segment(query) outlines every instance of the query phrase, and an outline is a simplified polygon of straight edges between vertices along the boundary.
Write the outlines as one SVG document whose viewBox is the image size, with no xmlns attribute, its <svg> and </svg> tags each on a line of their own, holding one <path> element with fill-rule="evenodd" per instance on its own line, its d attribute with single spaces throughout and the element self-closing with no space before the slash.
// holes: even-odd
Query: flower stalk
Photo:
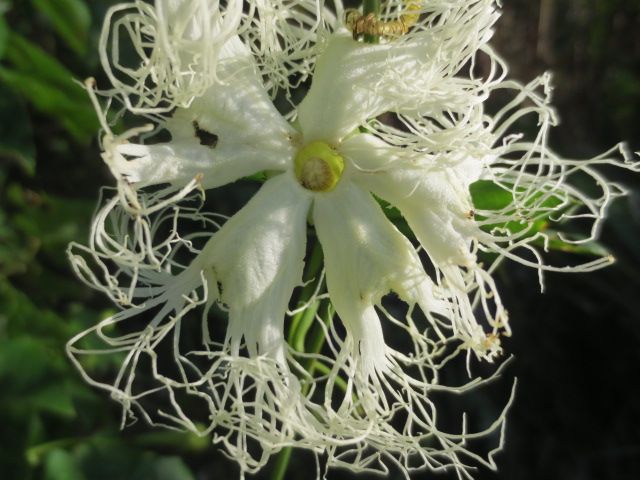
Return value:
<svg viewBox="0 0 640 480">
<path fill-rule="evenodd" d="M 284 480 L 287 472 L 291 457 L 293 448 L 289 446 L 282 449 L 277 455 L 272 473 L 270 477 L 271 480 Z"/>
<path fill-rule="evenodd" d="M 367 16 L 369 14 L 373 14 L 377 18 L 379 17 L 381 10 L 381 0 L 363 0 L 363 16 Z M 363 38 L 365 43 L 372 43 L 374 44 L 379 43 L 379 36 L 377 35 L 365 34 Z"/>
<path fill-rule="evenodd" d="M 315 298 L 321 290 L 323 285 L 321 277 L 323 262 L 323 256 L 322 249 L 317 239 L 314 239 L 314 244 L 307 266 L 305 278 L 305 284 L 301 291 L 299 299 L 297 303 L 297 310 L 291 319 L 288 337 L 288 343 L 296 350 L 300 352 L 304 352 L 304 343 L 309 326 L 312 321 L 319 307 L 319 303 Z"/>
</svg>

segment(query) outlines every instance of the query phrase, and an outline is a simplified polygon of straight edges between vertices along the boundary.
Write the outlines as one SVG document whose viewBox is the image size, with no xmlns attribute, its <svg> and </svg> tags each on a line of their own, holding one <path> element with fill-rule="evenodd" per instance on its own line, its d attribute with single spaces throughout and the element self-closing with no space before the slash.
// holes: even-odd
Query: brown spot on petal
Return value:
<svg viewBox="0 0 640 480">
<path fill-rule="evenodd" d="M 193 120 L 192 124 L 194 128 L 196 138 L 198 138 L 200 144 L 204 146 L 208 147 L 212 149 L 215 148 L 218 142 L 218 136 L 215 134 L 201 128 L 197 120 Z"/>
</svg>

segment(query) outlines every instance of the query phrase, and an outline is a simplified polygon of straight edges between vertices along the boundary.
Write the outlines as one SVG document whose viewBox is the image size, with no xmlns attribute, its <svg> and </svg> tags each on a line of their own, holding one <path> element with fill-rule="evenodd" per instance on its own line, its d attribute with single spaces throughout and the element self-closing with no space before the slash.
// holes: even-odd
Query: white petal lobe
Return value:
<svg viewBox="0 0 640 480">
<path fill-rule="evenodd" d="M 314 208 L 314 219 L 316 228 L 324 253 L 328 289 L 333 303 L 352 338 L 355 357 L 360 357 L 365 372 L 368 376 L 385 369 L 386 350 L 379 319 L 373 307 L 378 303 L 383 295 L 394 290 L 409 301 L 416 301 L 417 291 L 430 295 L 431 285 L 410 242 L 390 223 L 369 193 L 351 184 L 344 184 L 329 195 L 316 197 Z M 430 297 L 421 302 L 426 307 L 437 308 L 437 303 Z"/>
<path fill-rule="evenodd" d="M 205 188 L 214 188 L 263 170 L 285 171 L 294 152 L 290 141 L 295 132 L 274 107 L 250 62 L 242 60 L 226 63 L 220 67 L 223 83 L 217 83 L 187 109 L 178 109 L 165 125 L 173 140 L 164 144 L 146 145 L 124 143 L 117 146 L 118 168 L 128 181 L 142 186 L 169 183 L 179 188 L 183 186 L 197 175 L 202 175 L 202 183 Z"/>
<path fill-rule="evenodd" d="M 103 67 L 112 84 L 124 100 L 126 106 L 134 113 L 167 113 L 177 106 L 182 107 L 189 104 L 215 82 L 218 63 L 225 54 L 223 47 L 236 32 L 241 18 L 243 1 L 230 0 L 223 9 L 216 0 L 157 0 L 153 6 L 146 2 L 118 3 L 109 9 L 100 40 L 100 56 Z"/>
<path fill-rule="evenodd" d="M 221 300 L 229 307 L 229 324 L 227 336 L 233 350 L 238 351 L 243 337 L 250 355 L 264 354 L 280 360 L 284 365 L 283 321 L 293 289 L 302 281 L 306 240 L 306 220 L 311 198 L 286 175 L 279 175 L 267 181 L 256 195 L 217 232 L 204 249 L 201 255 L 205 267 L 211 267 L 214 276 L 222 286 Z"/>
<path fill-rule="evenodd" d="M 299 119 L 306 141 L 320 140 L 339 141 L 359 126 L 385 112 L 424 113 L 435 110 L 465 111 L 472 104 L 480 103 L 486 96 L 486 89 L 483 83 L 456 76 L 465 64 L 488 39 L 487 30 L 495 17 L 487 2 L 461 23 L 453 17 L 448 18 L 444 24 L 427 32 L 383 44 L 370 44 L 354 41 L 348 33 L 332 35 L 326 49 L 318 58 L 311 88 L 298 108 Z M 466 37 L 468 41 L 459 41 Z"/>
<path fill-rule="evenodd" d="M 468 187 L 470 180 L 479 175 L 479 167 L 464 155 L 442 155 L 430 157 L 425 155 L 418 159 L 405 155 L 401 149 L 389 146 L 369 135 L 358 135 L 346 141 L 341 150 L 354 166 L 354 181 L 400 209 L 423 247 L 436 264 L 469 264 L 475 261 L 471 252 L 471 241 L 478 230 L 469 217 L 472 206 Z"/>
</svg>

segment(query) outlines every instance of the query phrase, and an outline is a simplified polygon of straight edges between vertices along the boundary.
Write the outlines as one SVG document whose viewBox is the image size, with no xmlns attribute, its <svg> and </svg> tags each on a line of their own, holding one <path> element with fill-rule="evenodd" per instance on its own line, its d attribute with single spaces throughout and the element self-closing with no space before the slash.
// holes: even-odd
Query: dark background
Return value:
<svg viewBox="0 0 640 480">
<path fill-rule="evenodd" d="M 113 182 L 98 156 L 97 124 L 86 96 L 69 78 L 101 77 L 95 48 L 107 0 L 17 0 L 0 2 L 0 125 L 0 478 L 9 480 L 190 479 L 237 478 L 236 467 L 201 439 L 175 433 L 147 429 L 140 423 L 120 433 L 118 407 L 83 384 L 62 353 L 65 341 L 114 310 L 107 300 L 83 287 L 71 274 L 64 252 L 68 241 L 86 239 L 99 187 Z M 627 186 L 630 195 L 615 202 L 601 238 L 618 260 L 612 268 L 589 274 L 546 274 L 546 293 L 540 295 L 535 272 L 507 262 L 498 274 L 503 299 L 511 314 L 514 337 L 505 341 L 506 350 L 515 356 L 506 371 L 505 389 L 518 377 L 517 399 L 509 415 L 505 450 L 497 456 L 498 473 L 479 468 L 478 479 L 535 480 L 640 479 L 640 264 L 640 178 L 620 169 L 606 174 Z M 554 103 L 563 122 L 550 137 L 553 148 L 572 158 L 588 158 L 625 139 L 635 151 L 640 149 L 640 6 L 639 0 L 507 0 L 492 43 L 510 64 L 512 78 L 525 82 L 546 70 L 554 71 Z M 313 476 L 312 457 L 295 453 L 287 479 L 306 479 Z M 505 395 L 479 392 L 477 403 L 497 411 Z M 333 479 L 359 478 L 339 470 L 329 476 Z M 557 265 L 574 261 L 554 252 L 552 259 Z M 415 478 L 450 478 L 454 475 L 421 474 Z M 93 369 L 108 371 L 113 365 L 96 363 Z"/>
</svg>

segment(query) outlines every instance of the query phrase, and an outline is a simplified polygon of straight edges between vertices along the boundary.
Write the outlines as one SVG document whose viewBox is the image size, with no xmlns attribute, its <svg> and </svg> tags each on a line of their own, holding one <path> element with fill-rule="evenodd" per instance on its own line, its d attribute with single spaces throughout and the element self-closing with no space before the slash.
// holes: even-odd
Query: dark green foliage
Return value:
<svg viewBox="0 0 640 480">
<path fill-rule="evenodd" d="M 65 252 L 68 242 L 86 240 L 100 185 L 109 181 L 103 177 L 97 147 L 91 144 L 98 131 L 98 123 L 89 99 L 77 80 L 94 73 L 97 63 L 95 42 L 101 22 L 100 13 L 91 22 L 90 10 L 102 12 L 111 2 L 75 0 L 25 0 L 7 4 L 7 12 L 0 6 L 0 101 L 0 478 L 8 480 L 42 479 L 47 480 L 191 480 L 195 478 L 181 457 L 208 449 L 209 440 L 178 433 L 139 428 L 120 433 L 120 414 L 106 395 L 98 394 L 84 383 L 64 354 L 65 343 L 74 335 L 114 310 L 112 305 L 82 286 L 70 271 Z M 112 370 L 115 366 L 96 360 L 88 366 L 94 371 Z"/>
</svg>

